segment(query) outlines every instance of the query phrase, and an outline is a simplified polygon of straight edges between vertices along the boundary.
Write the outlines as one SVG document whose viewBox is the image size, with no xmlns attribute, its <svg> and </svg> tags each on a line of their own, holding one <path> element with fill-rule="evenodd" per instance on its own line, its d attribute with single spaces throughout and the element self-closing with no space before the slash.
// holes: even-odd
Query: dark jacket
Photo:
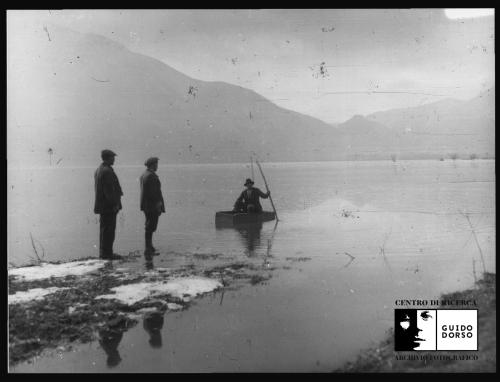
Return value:
<svg viewBox="0 0 500 382">
<path fill-rule="evenodd" d="M 161 214 L 161 212 L 165 212 L 165 208 L 164 201 L 161 190 L 161 183 L 157 174 L 153 171 L 148 169 L 141 175 L 140 182 L 141 193 L 140 200 L 140 209 L 147 213 L 157 212 Z M 160 209 L 157 207 L 160 202 L 161 204 Z"/>
<path fill-rule="evenodd" d="M 95 198 L 94 213 L 99 214 L 114 212 L 117 208 L 118 210 L 122 209 L 121 200 L 123 193 L 117 177 L 112 167 L 108 164 L 102 163 L 97 169 L 94 174 L 95 182 Z"/>
<path fill-rule="evenodd" d="M 246 207 L 251 204 L 255 206 L 257 212 L 262 212 L 262 207 L 260 203 L 260 198 L 268 199 L 268 195 L 257 188 L 253 187 L 250 190 L 246 189 L 242 192 L 238 198 L 235 203 L 235 209 L 242 205 Z"/>
</svg>

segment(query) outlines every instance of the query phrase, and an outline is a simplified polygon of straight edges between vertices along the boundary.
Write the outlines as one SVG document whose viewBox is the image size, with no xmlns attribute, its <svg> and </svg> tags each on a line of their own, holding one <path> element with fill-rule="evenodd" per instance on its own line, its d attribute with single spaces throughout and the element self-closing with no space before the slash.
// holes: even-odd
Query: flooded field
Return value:
<svg viewBox="0 0 500 382">
<path fill-rule="evenodd" d="M 434 298 L 442 293 L 469 287 L 474 283 L 473 262 L 477 273 L 495 270 L 495 161 L 406 161 L 295 163 L 263 164 L 280 218 L 280 223 L 269 222 L 253 228 L 215 229 L 214 211 L 230 209 L 250 171 L 249 165 L 208 165 L 162 166 L 161 159 L 159 173 L 166 199 L 167 213 L 161 216 L 154 242 L 161 254 L 148 263 L 140 256 L 121 265 L 137 272 L 150 271 L 156 267 L 204 269 L 240 260 L 269 270 L 263 280 L 217 290 L 197 300 L 186 310 L 166 313 L 153 334 L 146 318 L 109 344 L 101 340 L 49 353 L 10 368 L 15 372 L 107 372 L 330 371 L 355 357 L 360 350 L 380 340 L 392 323 L 395 298 Z M 30 233 L 48 261 L 76 259 L 98 255 L 98 220 L 93 213 L 93 168 L 8 169 L 8 262 L 18 265 L 26 263 L 33 254 Z M 143 249 L 143 216 L 139 209 L 139 177 L 144 167 L 120 167 L 118 162 L 115 169 L 124 190 L 123 210 L 118 217 L 115 252 L 126 254 Z M 110 346 L 121 361 L 109 366 Z M 264 188 L 261 178 L 256 175 L 256 186 Z M 474 239 L 470 223 L 476 232 L 478 243 Z"/>
</svg>

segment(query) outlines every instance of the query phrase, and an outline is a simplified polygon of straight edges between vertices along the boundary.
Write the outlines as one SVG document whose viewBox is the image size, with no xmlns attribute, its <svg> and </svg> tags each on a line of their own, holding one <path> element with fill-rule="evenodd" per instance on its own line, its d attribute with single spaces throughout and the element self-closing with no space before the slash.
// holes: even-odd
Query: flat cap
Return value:
<svg viewBox="0 0 500 382">
<path fill-rule="evenodd" d="M 101 151 L 101 157 L 104 158 L 115 156 L 117 156 L 117 154 L 113 152 L 114 151 L 107 149 L 105 149 Z"/>
<path fill-rule="evenodd" d="M 147 159 L 144 164 L 148 167 L 158 162 L 159 158 L 155 157 L 151 157 Z"/>
</svg>

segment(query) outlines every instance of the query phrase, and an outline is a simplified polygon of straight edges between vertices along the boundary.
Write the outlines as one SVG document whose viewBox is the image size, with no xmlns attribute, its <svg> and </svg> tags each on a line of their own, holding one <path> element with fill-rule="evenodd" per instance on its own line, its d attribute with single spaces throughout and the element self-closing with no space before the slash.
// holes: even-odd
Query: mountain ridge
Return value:
<svg viewBox="0 0 500 382">
<path fill-rule="evenodd" d="M 46 33 L 41 27 L 28 31 L 30 39 L 9 36 L 8 53 L 8 115 L 9 137 L 8 154 L 9 164 L 18 162 L 41 163 L 48 161 L 47 151 L 51 147 L 56 158 L 73 165 L 90 164 L 99 159 L 99 151 L 107 146 L 119 153 L 121 163 L 142 163 L 145 157 L 155 155 L 173 163 L 245 162 L 252 153 L 262 159 L 272 161 L 297 161 L 371 159 L 389 158 L 390 153 L 398 151 L 400 156 L 446 155 L 435 150 L 459 150 L 462 143 L 455 147 L 438 147 L 426 152 L 425 148 L 411 151 L 421 139 L 415 140 L 399 130 L 392 132 L 390 127 L 376 119 L 384 116 L 383 111 L 366 116 L 356 116 L 340 124 L 332 125 L 313 117 L 280 107 L 253 90 L 219 81 L 204 81 L 192 78 L 154 58 L 130 51 L 122 45 L 102 36 L 83 34 L 50 25 Z M 466 150 L 486 151 L 480 145 Z"/>
</svg>

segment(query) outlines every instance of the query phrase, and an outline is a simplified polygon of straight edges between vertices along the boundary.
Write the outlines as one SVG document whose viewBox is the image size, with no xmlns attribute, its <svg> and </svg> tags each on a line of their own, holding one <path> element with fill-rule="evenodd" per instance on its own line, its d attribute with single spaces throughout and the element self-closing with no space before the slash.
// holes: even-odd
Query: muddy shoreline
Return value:
<svg viewBox="0 0 500 382">
<path fill-rule="evenodd" d="M 14 366 L 23 361 L 28 361 L 45 352 L 55 350 L 70 350 L 72 346 L 112 336 L 118 336 L 138 324 L 139 320 L 146 315 L 156 315 L 161 316 L 167 312 L 188 309 L 195 298 L 211 293 L 235 289 L 247 284 L 253 285 L 263 283 L 271 277 L 271 273 L 275 268 L 265 262 L 261 265 L 242 261 L 234 261 L 201 269 L 188 265 L 177 268 L 155 268 L 145 271 L 125 267 L 137 263 L 142 254 L 136 251 L 118 261 L 107 261 L 97 270 L 80 275 L 71 275 L 38 279 L 24 279 L 10 274 L 14 270 L 29 270 L 30 266 L 9 269 L 9 299 L 14 300 L 9 302 L 9 365 Z M 173 280 L 204 281 L 212 282 L 212 286 L 209 291 L 201 290 L 186 294 L 160 291 L 127 303 L 119 299 L 109 298 L 118 294 L 120 289 L 132 284 L 143 285 L 164 286 Z M 52 293 L 26 301 L 14 301 L 17 296 L 34 291 L 54 289 Z M 73 263 L 44 263 L 44 265 L 56 264 L 61 265 Z M 89 261 L 101 261 L 94 258 Z"/>
<path fill-rule="evenodd" d="M 221 292 L 238 289 L 245 285 L 264 283 L 271 278 L 276 268 L 289 269 L 291 264 L 311 260 L 303 257 L 288 258 L 280 267 L 272 266 L 266 261 L 258 264 L 244 261 L 230 261 L 199 268 L 189 265 L 173 268 L 134 269 L 142 255 L 138 253 L 131 253 L 122 260 L 104 263 L 99 269 L 80 275 L 71 275 L 33 280 L 25 280 L 11 274 L 13 269 L 9 270 L 9 365 L 14 366 L 24 361 L 31 362 L 39 356 L 55 351 L 70 351 L 74 346 L 99 340 L 104 349 L 106 339 L 120 338 L 125 332 L 134 327 L 148 315 L 153 320 L 162 320 L 163 315 L 169 311 L 187 310 L 196 301 L 196 297 Z M 465 352 L 479 355 L 479 360 L 433 361 L 396 360 L 394 349 L 392 329 L 388 331 L 386 339 L 376 346 L 363 351 L 356 360 L 333 371 L 350 373 L 369 372 L 480 372 L 496 370 L 496 339 L 495 322 L 496 301 L 495 290 L 496 274 L 486 273 L 473 289 L 442 295 L 443 300 L 476 300 L 478 311 L 480 352 Z M 134 290 L 141 285 L 160 284 L 173 280 L 190 280 L 195 277 L 218 282 L 215 288 L 192 296 L 163 293 L 148 296 L 131 303 L 109 298 L 98 298 L 108 295 L 118 294 L 118 289 L 132 284 Z M 14 304 L 10 299 L 17 294 L 38 289 L 56 288 L 55 292 L 39 298 Z M 31 267 L 20 267 L 15 270 L 27 270 Z M 435 355 L 435 352 L 418 352 L 424 354 Z M 439 355 L 454 354 L 450 352 L 439 352 Z M 101 260 L 86 258 L 87 261 L 96 262 Z M 70 263 L 51 263 L 65 265 Z"/>
<path fill-rule="evenodd" d="M 477 356 L 477 359 L 463 360 L 396 360 L 396 355 L 413 354 L 416 352 L 394 352 L 394 341 L 393 328 L 389 329 L 386 338 L 376 346 L 362 351 L 355 360 L 346 364 L 333 372 L 350 373 L 396 372 L 418 373 L 423 372 L 496 372 L 496 274 L 486 272 L 476 284 L 475 288 L 462 291 L 445 294 L 441 296 L 441 300 L 473 300 L 477 301 L 478 317 L 478 334 L 479 352 L 458 352 L 464 355 Z M 432 352 L 420 351 L 418 355 L 439 355 L 445 357 L 456 358 L 457 352 L 442 351 L 438 352 Z"/>
</svg>

